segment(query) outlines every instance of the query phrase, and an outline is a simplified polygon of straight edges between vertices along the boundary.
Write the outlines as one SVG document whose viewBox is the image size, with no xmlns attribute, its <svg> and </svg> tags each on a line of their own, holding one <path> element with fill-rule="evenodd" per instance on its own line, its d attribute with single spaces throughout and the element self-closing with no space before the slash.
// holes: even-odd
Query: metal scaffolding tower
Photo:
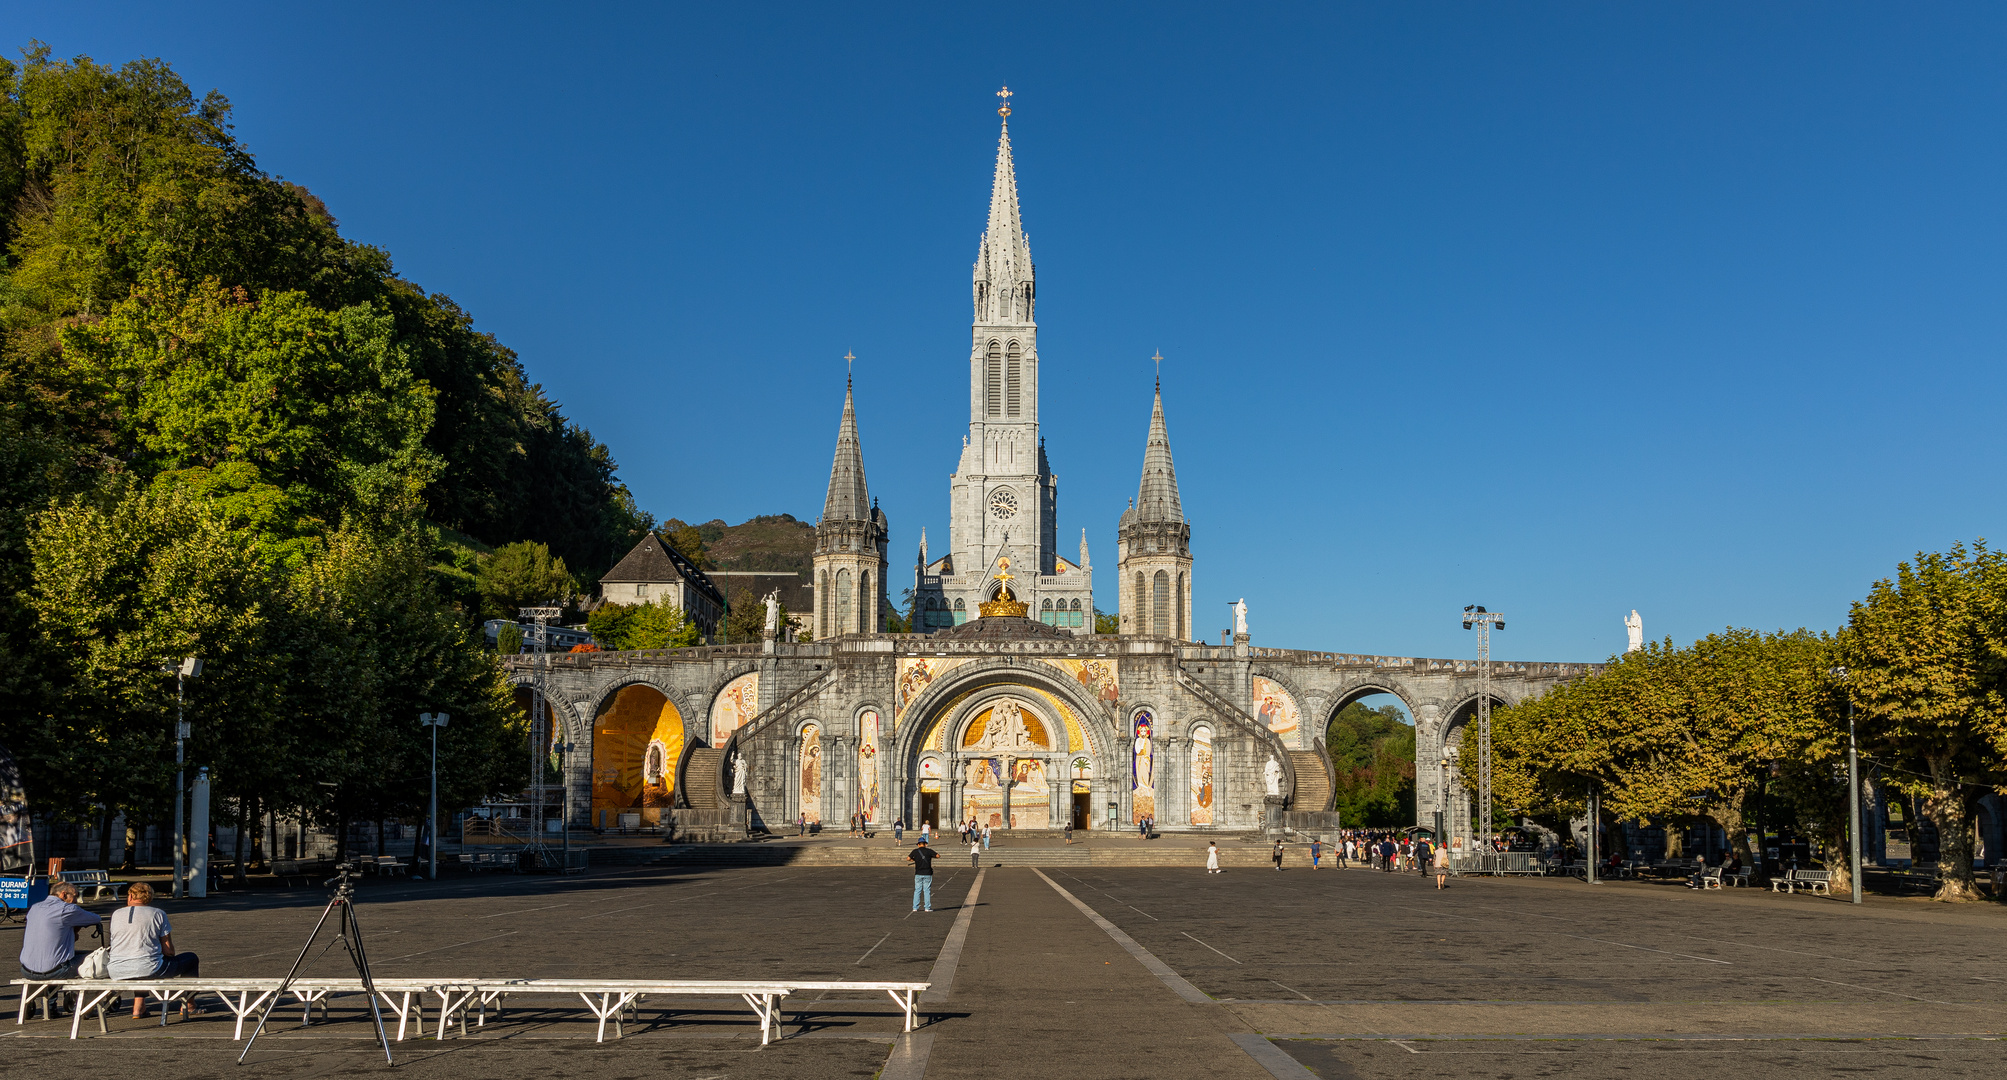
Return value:
<svg viewBox="0 0 2007 1080">
<path fill-rule="evenodd" d="M 1495 865 L 1497 853 L 1492 845 L 1492 798 L 1490 730 L 1491 676 L 1489 656 L 1489 636 L 1493 627 L 1503 631 L 1505 624 L 1502 614 L 1489 612 L 1482 606 L 1472 605 L 1465 608 L 1462 617 L 1464 630 L 1476 629 L 1478 662 L 1482 681 L 1477 706 L 1479 785 L 1479 820 L 1478 841 L 1481 846 L 1481 867 L 1488 870 Z"/>
</svg>

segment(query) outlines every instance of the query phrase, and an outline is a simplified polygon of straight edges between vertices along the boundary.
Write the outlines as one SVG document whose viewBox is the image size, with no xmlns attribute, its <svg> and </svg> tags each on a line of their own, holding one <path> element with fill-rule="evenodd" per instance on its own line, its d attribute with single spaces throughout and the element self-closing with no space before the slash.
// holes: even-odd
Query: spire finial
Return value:
<svg viewBox="0 0 2007 1080">
<path fill-rule="evenodd" d="M 1014 95 L 1006 85 L 995 94 L 1003 101 L 997 113 L 1006 123 L 1012 112 L 1008 105 L 1008 99 Z"/>
<path fill-rule="evenodd" d="M 1161 355 L 1161 351 L 1157 350 L 1152 359 L 1156 366 L 1156 387 L 1160 392 L 1161 386 L 1161 363 L 1163 359 Z"/>
<path fill-rule="evenodd" d="M 851 388 L 853 366 L 855 358 L 851 351 L 847 350 L 844 358 L 846 361 L 846 386 L 847 390 Z"/>
</svg>

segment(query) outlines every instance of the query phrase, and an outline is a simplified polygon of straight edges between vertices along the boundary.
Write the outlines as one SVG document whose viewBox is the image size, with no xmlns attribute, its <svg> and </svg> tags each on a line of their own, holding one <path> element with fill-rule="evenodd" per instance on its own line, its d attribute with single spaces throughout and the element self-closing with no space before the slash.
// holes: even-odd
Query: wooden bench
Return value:
<svg viewBox="0 0 2007 1080">
<path fill-rule="evenodd" d="M 1813 870 L 1795 869 L 1787 872 L 1783 877 L 1772 879 L 1773 892 L 1782 891 L 1789 894 L 1802 887 L 1817 895 L 1828 895 L 1832 872 L 1825 870 Z"/>
</svg>

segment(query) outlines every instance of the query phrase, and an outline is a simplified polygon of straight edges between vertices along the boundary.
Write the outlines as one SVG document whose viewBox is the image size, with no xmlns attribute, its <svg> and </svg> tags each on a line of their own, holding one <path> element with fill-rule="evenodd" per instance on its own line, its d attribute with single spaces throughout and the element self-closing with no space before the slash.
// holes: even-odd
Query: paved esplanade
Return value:
<svg viewBox="0 0 2007 1080">
<path fill-rule="evenodd" d="M 1550 880 L 1465 880 L 1438 894 L 1424 878 L 1365 871 L 1163 868 L 967 866 L 950 851 L 940 865 L 934 915 L 909 915 L 910 875 L 892 867 L 711 869 L 639 868 L 566 881 L 521 877 L 364 885 L 359 910 L 378 973 L 388 975 L 936 980 L 915 1036 L 901 1037 L 898 1015 L 883 996 L 823 994 L 791 1002 L 785 1038 L 763 1049 L 749 1012 L 735 1002 L 666 1001 L 667 1015 L 646 1007 L 623 1041 L 595 1046 L 590 1016 L 552 999 L 440 1043 L 415 1039 L 396 1045 L 401 1070 L 414 1076 L 765 1077 L 1201 1077 L 1614 1076 L 1644 1069 L 1759 1070 L 1765 1075 L 1997 1075 L 2007 987 L 1998 908 L 1872 898 L 1865 908 L 1809 897 Z M 171 1071 L 174 1076 L 348 1075 L 380 1066 L 358 1000 L 342 1000 L 328 1022 L 301 1029 L 293 1010 L 239 1071 L 227 1012 L 167 1025 L 115 1019 L 112 1034 L 67 1041 L 68 1024 L 0 1025 L 0 1066 L 13 1076 L 40 1065 L 84 1075 Z M 318 891 L 173 907 L 177 945 L 200 953 L 211 976 L 280 974 L 320 908 Z M 323 975 L 342 969 L 339 951 L 318 961 Z"/>
</svg>

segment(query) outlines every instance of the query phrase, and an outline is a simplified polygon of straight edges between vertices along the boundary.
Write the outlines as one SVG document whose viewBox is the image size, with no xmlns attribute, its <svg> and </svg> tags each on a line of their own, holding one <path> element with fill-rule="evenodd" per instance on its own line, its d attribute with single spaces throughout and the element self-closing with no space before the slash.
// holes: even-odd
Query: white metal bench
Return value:
<svg viewBox="0 0 2007 1080">
<path fill-rule="evenodd" d="M 396 1039 L 403 1040 L 413 1020 L 422 1028 L 425 995 L 438 997 L 438 1039 L 457 1021 L 465 1032 L 467 1011 L 478 1009 L 477 1027 L 485 1024 L 487 1006 L 495 1005 L 499 1016 L 503 999 L 510 995 L 577 995 L 597 1020 L 596 1042 L 603 1042 L 607 1021 L 613 1021 L 617 1038 L 624 1036 L 623 1018 L 636 1014 L 639 1003 L 647 997 L 738 997 L 747 1003 L 760 1021 L 762 1045 L 770 1043 L 778 1026 L 780 1001 L 796 991 L 851 990 L 886 992 L 902 1010 L 905 1032 L 915 1029 L 917 998 L 931 983 L 879 982 L 685 980 L 479 979 L 399 978 L 374 980 L 379 999 L 398 1019 Z M 127 993 L 146 993 L 160 1008 L 163 1027 L 172 1006 L 207 994 L 216 996 L 235 1016 L 233 1039 L 243 1039 L 245 1021 L 258 1015 L 278 992 L 283 981 L 280 977 L 257 978 L 126 980 L 13 980 L 22 989 L 16 1025 L 24 1023 L 31 1004 L 48 994 L 77 994 L 70 1035 L 77 1039 L 85 1012 L 96 1013 L 101 1033 L 109 1031 L 103 1009 L 107 1001 Z M 286 985 L 286 993 L 303 1008 L 302 1025 L 308 1022 L 313 1007 L 331 996 L 364 993 L 361 979 L 303 978 Z"/>
<path fill-rule="evenodd" d="M 17 1025 L 24 1023 L 30 1006 L 47 995 L 77 994 L 70 1038 L 78 1038 L 85 1012 L 96 1013 L 101 1033 L 108 1031 L 103 1008 L 108 1001 L 130 993 L 145 993 L 161 1010 L 160 1022 L 164 1026 L 172 1007 L 206 994 L 215 996 L 236 1017 L 233 1038 L 242 1039 L 245 1020 L 257 1015 L 280 989 L 281 977 L 260 978 L 113 980 L 72 979 L 46 982 L 14 980 L 21 988 Z M 450 998 L 437 979 L 376 979 L 375 987 L 385 1006 L 399 1018 L 397 1038 L 402 1041 L 412 1020 L 421 1022 L 425 993 L 437 994 L 442 1005 Z M 332 995 L 363 993 L 361 979 L 300 978 L 287 985 L 285 993 L 303 1008 L 302 1025 L 307 1022 L 314 1005 L 320 1004 L 325 1014 L 325 999 Z"/>
<path fill-rule="evenodd" d="M 1828 895 L 1832 872 L 1827 870 L 1809 870 L 1797 869 L 1789 871 L 1784 877 L 1772 879 L 1773 892 L 1782 891 L 1788 894 L 1794 892 L 1798 888 L 1804 888 L 1817 895 Z"/>
<path fill-rule="evenodd" d="M 453 995 L 440 1012 L 439 1038 L 456 1020 L 465 1029 L 467 1011 L 478 1010 L 477 1027 L 485 1024 L 487 1006 L 493 1004 L 499 1016 L 503 999 L 511 995 L 577 995 L 598 1022 L 596 1041 L 603 1042 L 606 1023 L 613 1022 L 617 1039 L 624 1035 L 623 1019 L 637 1014 L 640 1002 L 647 997 L 705 997 L 736 996 L 747 1002 L 761 1022 L 762 1046 L 769 1043 L 777 1031 L 781 999 L 800 991 L 854 990 L 885 992 L 902 1011 L 905 1032 L 915 1029 L 917 996 L 932 984 L 923 982 L 773 981 L 692 980 L 481 979 L 455 982 Z"/>
<path fill-rule="evenodd" d="M 103 898 L 107 895 L 116 898 L 122 894 L 128 883 L 112 881 L 107 870 L 66 870 L 58 872 L 58 880 L 78 886 L 79 890 L 88 889 L 92 890 L 89 898 L 94 900 Z"/>
<path fill-rule="evenodd" d="M 1720 889 L 1724 887 L 1723 874 L 1723 868 L 1719 866 L 1709 867 L 1702 871 L 1700 878 L 1700 885 L 1703 890 L 1712 889 Z"/>
</svg>

